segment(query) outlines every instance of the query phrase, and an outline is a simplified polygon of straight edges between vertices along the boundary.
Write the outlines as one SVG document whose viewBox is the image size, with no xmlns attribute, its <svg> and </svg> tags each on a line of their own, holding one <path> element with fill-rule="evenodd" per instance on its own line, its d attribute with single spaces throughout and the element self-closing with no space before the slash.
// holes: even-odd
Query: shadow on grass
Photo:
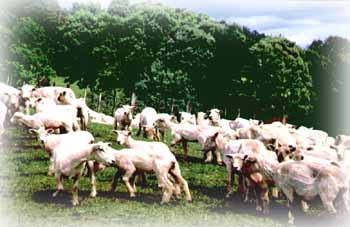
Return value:
<svg viewBox="0 0 350 227">
<path fill-rule="evenodd" d="M 255 202 L 251 201 L 247 203 L 243 202 L 242 196 L 240 193 L 236 193 L 229 198 L 224 198 L 221 205 L 217 207 L 211 209 L 212 212 L 223 214 L 232 213 L 246 215 L 246 214 L 258 217 L 259 218 L 269 218 L 287 226 L 288 218 L 288 210 L 286 206 L 286 201 L 282 201 L 280 200 L 276 201 L 270 198 L 270 213 L 266 215 L 259 211 L 256 211 L 255 206 Z M 295 226 L 302 227 L 316 226 L 320 227 L 339 226 L 344 226 L 342 217 L 335 217 L 335 216 L 320 212 L 320 207 L 322 211 L 322 207 L 318 206 L 321 205 L 317 199 L 316 201 L 308 205 L 313 207 L 313 209 L 317 208 L 317 210 L 313 210 L 313 212 L 304 213 L 301 208 L 297 207 L 293 210 L 293 215 L 295 219 Z"/>
<path fill-rule="evenodd" d="M 147 204 L 160 204 L 161 198 L 160 193 L 136 193 L 136 197 L 130 198 L 128 192 L 117 192 L 103 191 L 99 191 L 97 197 L 101 198 L 105 198 L 113 200 L 123 201 L 127 202 L 128 201 L 133 201 L 142 203 Z M 52 196 L 55 190 L 46 190 L 34 192 L 32 195 L 32 198 L 34 202 L 42 204 L 53 204 L 64 207 L 69 208 L 73 207 L 71 202 L 72 196 L 71 192 L 69 188 L 65 189 L 67 190 L 62 191 L 55 197 Z M 81 202 L 89 198 L 90 190 L 79 190 L 79 201 Z"/>
</svg>

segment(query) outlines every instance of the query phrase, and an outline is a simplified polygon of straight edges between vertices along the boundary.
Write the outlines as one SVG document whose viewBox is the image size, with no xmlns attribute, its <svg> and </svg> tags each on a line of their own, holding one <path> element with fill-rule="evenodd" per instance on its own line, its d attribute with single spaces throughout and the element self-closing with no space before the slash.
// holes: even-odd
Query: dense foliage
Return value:
<svg viewBox="0 0 350 227">
<path fill-rule="evenodd" d="M 342 89 L 345 78 L 337 78 L 338 69 L 349 63 L 349 40 L 331 37 L 324 41 L 314 41 L 305 51 L 294 43 L 282 37 L 271 37 L 238 25 L 214 21 L 204 14 L 196 14 L 187 10 L 171 8 L 156 4 L 131 4 L 126 0 L 113 0 L 106 10 L 100 8 L 99 4 L 74 4 L 71 9 L 62 9 L 55 0 L 25 0 L 26 4 L 14 0 L 13 7 L 2 13 L 1 37 L 4 42 L 1 47 L 6 53 L 0 63 L 1 74 L 8 76 L 9 82 L 20 86 L 23 82 L 38 83 L 44 78 L 63 77 L 67 83 L 78 82 L 79 87 L 83 89 L 87 88 L 97 96 L 102 92 L 105 105 L 110 107 L 104 110 L 110 113 L 118 102 L 116 100 L 130 101 L 131 93 L 136 92 L 138 106 L 150 105 L 163 112 L 169 112 L 175 104 L 183 111 L 190 103 L 193 112 L 205 110 L 214 107 L 224 110 L 227 118 L 233 118 L 239 109 L 244 117 L 254 117 L 265 120 L 287 114 L 292 121 L 310 126 L 322 127 L 321 121 L 326 121 L 318 114 L 326 109 L 323 104 L 331 97 L 337 97 L 337 89 Z M 89 99 L 93 106 L 96 100 Z"/>
</svg>

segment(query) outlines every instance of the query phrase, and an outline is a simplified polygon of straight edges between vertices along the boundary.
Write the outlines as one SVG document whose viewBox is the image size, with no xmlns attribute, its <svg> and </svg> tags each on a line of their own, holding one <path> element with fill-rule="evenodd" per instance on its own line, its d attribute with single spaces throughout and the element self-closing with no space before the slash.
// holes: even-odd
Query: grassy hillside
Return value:
<svg viewBox="0 0 350 227">
<path fill-rule="evenodd" d="M 80 225 L 105 226 L 253 226 L 284 226 L 287 220 L 287 211 L 282 202 L 272 202 L 271 216 L 263 216 L 255 211 L 255 205 L 251 203 L 246 204 L 242 203 L 241 194 L 228 199 L 225 198 L 227 177 L 225 167 L 202 163 L 202 155 L 197 144 L 190 144 L 190 163 L 183 163 L 182 150 L 178 149 L 177 156 L 181 166 L 183 176 L 188 181 L 193 199 L 193 203 L 187 203 L 182 200 L 173 202 L 169 205 L 160 205 L 161 193 L 157 186 L 155 175 L 148 175 L 146 188 L 138 187 L 137 198 L 129 199 L 124 183 L 120 182 L 115 193 L 109 192 L 111 179 L 116 169 L 109 168 L 98 173 L 97 186 L 98 194 L 96 198 L 89 198 L 89 179 L 85 177 L 80 181 L 79 190 L 81 205 L 73 208 L 70 202 L 71 196 L 70 192 L 71 180 L 64 181 L 66 192 L 53 199 L 52 194 L 56 188 L 55 178 L 47 176 L 49 160 L 48 156 L 42 149 L 34 136 L 29 134 L 26 130 L 19 128 L 10 128 L 5 135 L 4 149 L 0 154 L 0 161 L 3 165 L 0 169 L 1 188 L 0 195 L 0 204 L 5 205 L 2 209 L 11 220 L 5 225 L 28 226 L 76 226 Z M 318 211 L 313 210 L 303 222 L 298 215 L 300 226 L 335 226 L 335 221 L 339 220 L 344 221 L 342 216 L 332 219 L 327 216 L 319 216 Z M 111 132 L 111 127 L 91 124 L 89 129 L 98 141 L 100 140 L 113 142 L 113 146 L 118 148 L 115 142 L 115 137 Z M 168 134 L 167 143 L 170 139 Z"/>
</svg>

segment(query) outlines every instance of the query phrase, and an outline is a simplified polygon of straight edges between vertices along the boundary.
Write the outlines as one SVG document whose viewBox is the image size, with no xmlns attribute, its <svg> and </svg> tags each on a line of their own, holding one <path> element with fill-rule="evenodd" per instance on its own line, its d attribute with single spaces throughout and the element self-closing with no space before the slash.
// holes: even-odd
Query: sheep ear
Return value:
<svg viewBox="0 0 350 227">
<path fill-rule="evenodd" d="M 112 130 L 113 133 L 118 134 L 118 130 Z"/>
<path fill-rule="evenodd" d="M 230 159 L 233 159 L 234 157 L 234 155 L 232 154 L 226 154 L 226 157 Z"/>
<path fill-rule="evenodd" d="M 50 128 L 51 129 L 47 129 L 46 132 L 49 134 L 53 134 L 54 133 L 54 129 Z"/>
<path fill-rule="evenodd" d="M 220 132 L 217 132 L 213 135 L 212 140 L 214 141 L 217 137 L 219 133 Z"/>
<path fill-rule="evenodd" d="M 32 134 L 37 134 L 39 132 L 35 129 L 29 129 L 29 133 Z"/>
</svg>

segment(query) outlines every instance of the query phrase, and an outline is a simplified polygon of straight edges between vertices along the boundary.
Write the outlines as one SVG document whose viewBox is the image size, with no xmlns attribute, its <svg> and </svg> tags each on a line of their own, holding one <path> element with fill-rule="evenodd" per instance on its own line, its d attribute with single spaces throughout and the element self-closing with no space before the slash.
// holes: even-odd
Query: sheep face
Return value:
<svg viewBox="0 0 350 227">
<path fill-rule="evenodd" d="M 117 134 L 117 143 L 120 145 L 124 145 L 128 144 L 129 136 L 131 136 L 131 132 L 130 131 L 126 131 L 114 130 L 113 132 Z"/>
<path fill-rule="evenodd" d="M 203 151 L 210 151 L 215 150 L 217 146 L 216 143 L 216 138 L 218 135 L 218 133 L 216 133 L 212 136 L 207 138 L 205 142 L 204 143 Z"/>
<path fill-rule="evenodd" d="M 35 87 L 31 85 L 26 84 L 22 86 L 21 89 L 21 95 L 23 99 L 27 99 L 31 98 L 32 94 L 32 92 L 36 90 L 36 88 Z"/>
<path fill-rule="evenodd" d="M 157 129 L 153 126 L 144 126 L 143 129 L 143 134 L 144 138 L 153 139 L 155 139 L 157 135 Z"/>
<path fill-rule="evenodd" d="M 93 145 L 92 159 L 93 159 L 100 163 L 107 165 L 111 165 L 115 163 L 115 158 L 112 151 L 111 144 L 109 143 L 99 142 Z"/>
</svg>

